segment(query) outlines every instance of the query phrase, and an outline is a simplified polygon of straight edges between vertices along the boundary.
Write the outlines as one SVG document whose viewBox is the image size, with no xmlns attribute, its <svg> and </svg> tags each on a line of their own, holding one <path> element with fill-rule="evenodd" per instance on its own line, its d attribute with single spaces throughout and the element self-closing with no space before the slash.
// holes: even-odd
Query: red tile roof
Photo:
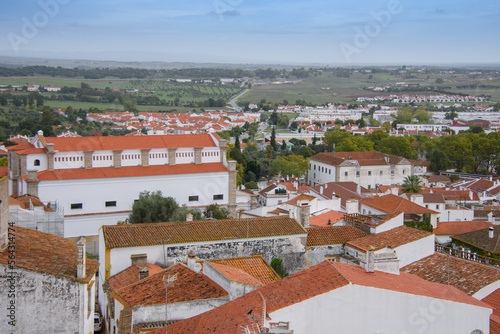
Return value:
<svg viewBox="0 0 500 334">
<path fill-rule="evenodd" d="M 138 265 L 134 265 L 124 270 L 109 278 L 108 281 L 111 291 L 116 291 L 122 288 L 137 282 L 139 279 L 139 269 L 142 268 Z M 149 276 L 153 275 L 159 272 L 163 269 L 157 265 L 147 263 L 149 270 Z"/>
<path fill-rule="evenodd" d="M 211 220 L 201 221 L 156 223 L 146 224 L 108 225 L 102 227 L 105 246 L 108 249 L 114 248 L 181 243 L 188 243 L 210 241 L 227 240 L 234 240 L 242 238 L 255 238 L 268 237 L 272 236 L 277 238 L 281 236 L 304 235 L 308 232 L 294 219 L 283 216 L 273 217 L 238 219 Z"/>
<path fill-rule="evenodd" d="M 419 205 L 412 202 L 404 198 L 392 194 L 388 194 L 384 196 L 370 198 L 366 198 L 361 200 L 361 204 L 365 205 L 374 209 L 387 213 L 403 212 L 406 214 L 425 214 L 423 213 L 437 214 L 438 212 L 431 210 Z"/>
<path fill-rule="evenodd" d="M 436 235 L 458 235 L 464 233 L 475 231 L 487 228 L 495 225 L 487 221 L 486 221 L 472 220 L 474 221 L 461 221 L 439 222 L 437 223 L 437 227 L 432 231 Z"/>
<path fill-rule="evenodd" d="M 488 308 L 486 304 L 467 295 L 454 287 L 428 282 L 414 275 L 403 273 L 397 275 L 381 272 L 368 273 L 360 267 L 336 262 L 326 261 L 249 293 L 217 308 L 194 317 L 174 323 L 168 326 L 168 334 L 183 333 L 202 334 L 209 333 L 222 333 L 231 334 L 241 333 L 241 326 L 246 327 L 256 323 L 261 323 L 261 316 L 263 309 L 263 301 L 265 301 L 266 313 L 271 314 L 276 311 L 314 297 L 345 286 L 349 284 L 365 286 L 381 289 L 395 291 L 412 295 L 418 295 Z M 156 334 L 165 333 L 165 328 L 151 332 Z"/>
<path fill-rule="evenodd" d="M 119 150 L 165 148 L 198 147 L 215 147 L 216 145 L 209 134 L 188 134 L 186 135 L 166 135 L 144 136 L 135 136 L 131 137 L 123 136 L 78 137 L 45 137 L 46 143 L 54 143 L 54 151 L 86 151 L 109 150 Z"/>
<path fill-rule="evenodd" d="M 125 287 L 110 294 L 127 308 L 135 306 L 165 304 L 165 290 L 164 275 L 171 276 L 177 275 L 177 278 L 167 290 L 168 296 L 168 303 L 174 303 L 198 300 L 203 299 L 211 299 L 224 297 L 229 294 L 221 287 L 206 276 L 195 272 L 191 270 L 182 264 L 177 264 L 171 267 Z"/>
<path fill-rule="evenodd" d="M 289 201 L 285 203 L 287 204 L 297 206 L 298 201 L 305 201 L 310 202 L 317 199 L 316 198 L 316 197 L 309 195 L 305 194 L 301 194 L 290 200 Z"/>
<path fill-rule="evenodd" d="M 221 163 L 205 163 L 201 164 L 187 164 L 165 165 L 141 166 L 131 166 L 115 168 L 116 167 L 108 167 L 85 169 L 81 168 L 73 169 L 60 169 L 52 171 L 44 171 L 38 172 L 37 176 L 40 181 L 56 180 L 79 179 L 111 178 L 116 177 L 133 177 L 144 176 L 167 175 L 205 173 L 228 172 L 228 168 Z"/>
<path fill-rule="evenodd" d="M 261 287 L 266 285 L 246 272 L 240 269 L 230 266 L 219 263 L 210 263 L 214 269 L 218 271 L 224 276 L 230 280 L 236 282 L 254 286 Z"/>
<path fill-rule="evenodd" d="M 402 268 L 403 272 L 414 274 L 424 279 L 429 281 L 453 286 L 466 293 L 472 295 L 488 285 L 500 280 L 500 269 L 471 261 L 439 253 L 434 254 L 422 259 Z"/>
<path fill-rule="evenodd" d="M 328 226 L 333 224 L 344 219 L 344 213 L 333 210 L 329 210 L 325 212 L 317 215 L 312 215 L 310 218 L 310 225 L 313 226 Z"/>
<path fill-rule="evenodd" d="M 57 276 L 69 278 L 75 281 L 87 283 L 97 271 L 99 263 L 91 259 L 86 258 L 86 277 L 83 279 L 77 279 L 77 246 L 71 241 L 62 237 L 25 228 L 16 227 L 8 227 L 14 231 L 9 231 L 15 239 L 15 261 L 16 267 Z M 9 258 L 8 247 L 0 255 L 0 263 L 8 264 Z"/>
<path fill-rule="evenodd" d="M 223 259 L 217 260 L 213 260 L 207 261 L 211 264 L 215 264 L 214 263 L 233 267 L 242 270 L 256 279 L 264 285 L 274 282 L 280 279 L 276 272 L 272 268 L 264 259 L 261 255 L 254 255 L 256 256 L 233 258 Z"/>
<path fill-rule="evenodd" d="M 368 251 L 369 249 L 378 250 L 388 247 L 393 249 L 402 245 L 416 241 L 432 235 L 432 233 L 404 226 L 402 226 L 377 234 L 370 235 L 347 242 L 347 245 L 357 248 L 364 251 Z"/>
<path fill-rule="evenodd" d="M 325 227 L 313 227 L 307 228 L 308 233 L 307 240 L 307 247 L 316 246 L 329 245 L 344 244 L 350 241 L 367 236 L 366 233 L 351 226 L 327 226 Z"/>
</svg>

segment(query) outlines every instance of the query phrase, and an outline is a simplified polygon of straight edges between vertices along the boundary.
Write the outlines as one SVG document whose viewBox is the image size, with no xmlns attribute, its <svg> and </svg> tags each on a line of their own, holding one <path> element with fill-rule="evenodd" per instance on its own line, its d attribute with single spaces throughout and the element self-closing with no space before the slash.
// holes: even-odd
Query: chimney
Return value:
<svg viewBox="0 0 500 334">
<path fill-rule="evenodd" d="M 193 215 L 191 213 L 187 213 L 186 216 L 186 221 L 193 221 Z"/>
<path fill-rule="evenodd" d="M 423 195 L 419 194 L 412 194 L 410 198 L 411 202 L 412 202 L 421 206 L 424 206 Z"/>
<path fill-rule="evenodd" d="M 493 224 L 495 224 L 495 216 L 494 216 L 492 211 L 488 213 L 487 218 L 488 216 L 488 221 Z"/>
<path fill-rule="evenodd" d="M 370 245 L 369 249 L 366 254 L 366 266 L 365 268 L 367 273 L 373 273 L 375 270 L 374 251 L 373 251 L 371 246 Z"/>
<path fill-rule="evenodd" d="M 43 131 L 42 130 L 38 130 L 37 133 L 38 136 L 43 136 Z"/>
<path fill-rule="evenodd" d="M 323 186 L 320 186 L 320 194 L 323 195 L 323 190 L 324 192 Z"/>
<path fill-rule="evenodd" d="M 34 170 L 28 170 L 27 173 L 27 180 L 31 180 L 38 181 L 37 176 L 38 171 Z"/>
<path fill-rule="evenodd" d="M 81 279 L 85 278 L 86 274 L 86 239 L 82 236 L 79 241 L 76 243 L 77 249 L 77 278 Z"/>
<path fill-rule="evenodd" d="M 325 185 L 324 183 L 324 188 L 327 189 L 328 185 L 328 183 L 326 183 Z"/>
<path fill-rule="evenodd" d="M 196 260 L 196 256 L 194 252 L 191 249 L 188 254 L 188 258 L 187 263 L 188 268 L 194 271 L 195 269 Z"/>
<path fill-rule="evenodd" d="M 47 143 L 46 146 L 47 146 L 47 150 L 49 153 L 54 152 L 54 143 Z"/>
<path fill-rule="evenodd" d="M 139 269 L 139 280 L 142 280 L 148 277 L 149 275 L 149 267 L 145 266 L 140 268 Z"/>
<path fill-rule="evenodd" d="M 391 194 L 392 194 L 396 196 L 400 195 L 399 194 L 399 188 L 397 187 L 392 187 L 390 190 Z"/>
<path fill-rule="evenodd" d="M 469 194 L 470 200 L 473 200 L 473 191 L 469 191 Z"/>
<path fill-rule="evenodd" d="M 357 199 L 353 198 L 346 200 L 346 213 L 349 214 L 355 214 L 359 213 L 359 202 Z"/>
<path fill-rule="evenodd" d="M 300 224 L 305 228 L 311 227 L 310 226 L 310 206 L 308 201 L 299 201 L 297 202 L 298 210 L 298 219 Z"/>
<path fill-rule="evenodd" d="M 130 258 L 131 258 L 131 266 L 137 265 L 140 267 L 146 267 L 147 265 L 147 254 L 132 254 Z"/>
<path fill-rule="evenodd" d="M 490 239 L 494 238 L 494 227 L 489 227 L 489 237 Z"/>
<path fill-rule="evenodd" d="M 361 187 L 358 183 L 357 185 L 357 189 L 356 190 L 357 194 L 361 194 Z"/>
</svg>

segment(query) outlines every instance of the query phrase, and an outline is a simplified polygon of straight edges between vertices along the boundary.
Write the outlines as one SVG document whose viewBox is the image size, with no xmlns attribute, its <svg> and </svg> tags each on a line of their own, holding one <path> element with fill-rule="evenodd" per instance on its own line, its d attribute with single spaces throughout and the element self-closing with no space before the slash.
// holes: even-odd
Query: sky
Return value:
<svg viewBox="0 0 500 334">
<path fill-rule="evenodd" d="M 193 62 L 280 64 L 330 64 L 334 65 L 387 64 L 425 65 L 438 64 L 500 64 L 500 0 L 475 1 L 471 0 L 311 0 L 307 1 L 285 0 L 185 0 L 179 1 L 135 0 L 24 0 L 20 1 L 3 1 L 0 5 L 0 56 L 136 61 Z"/>
</svg>

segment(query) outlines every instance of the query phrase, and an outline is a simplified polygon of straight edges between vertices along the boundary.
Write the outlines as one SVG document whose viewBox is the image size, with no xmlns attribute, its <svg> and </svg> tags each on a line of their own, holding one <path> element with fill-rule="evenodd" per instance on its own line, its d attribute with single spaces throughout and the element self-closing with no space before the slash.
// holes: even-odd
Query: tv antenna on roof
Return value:
<svg viewBox="0 0 500 334">
<path fill-rule="evenodd" d="M 177 280 L 178 276 L 178 272 L 174 275 L 169 275 L 165 274 L 163 277 L 163 281 L 165 285 L 165 298 L 166 296 L 165 303 L 165 327 L 165 334 L 167 334 L 168 314 L 168 288 L 172 288 L 173 287 L 173 283 Z"/>
</svg>

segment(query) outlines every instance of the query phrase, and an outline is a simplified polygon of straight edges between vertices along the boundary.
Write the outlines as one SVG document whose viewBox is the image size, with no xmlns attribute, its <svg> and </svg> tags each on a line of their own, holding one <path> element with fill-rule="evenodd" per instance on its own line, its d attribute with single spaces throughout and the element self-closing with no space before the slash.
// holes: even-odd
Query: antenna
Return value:
<svg viewBox="0 0 500 334">
<path fill-rule="evenodd" d="M 165 298 L 166 296 L 165 303 L 165 334 L 167 334 L 168 314 L 168 288 L 169 288 L 173 287 L 173 283 L 177 280 L 178 276 L 178 272 L 173 276 L 165 274 L 163 277 L 163 281 L 165 285 Z"/>
</svg>

